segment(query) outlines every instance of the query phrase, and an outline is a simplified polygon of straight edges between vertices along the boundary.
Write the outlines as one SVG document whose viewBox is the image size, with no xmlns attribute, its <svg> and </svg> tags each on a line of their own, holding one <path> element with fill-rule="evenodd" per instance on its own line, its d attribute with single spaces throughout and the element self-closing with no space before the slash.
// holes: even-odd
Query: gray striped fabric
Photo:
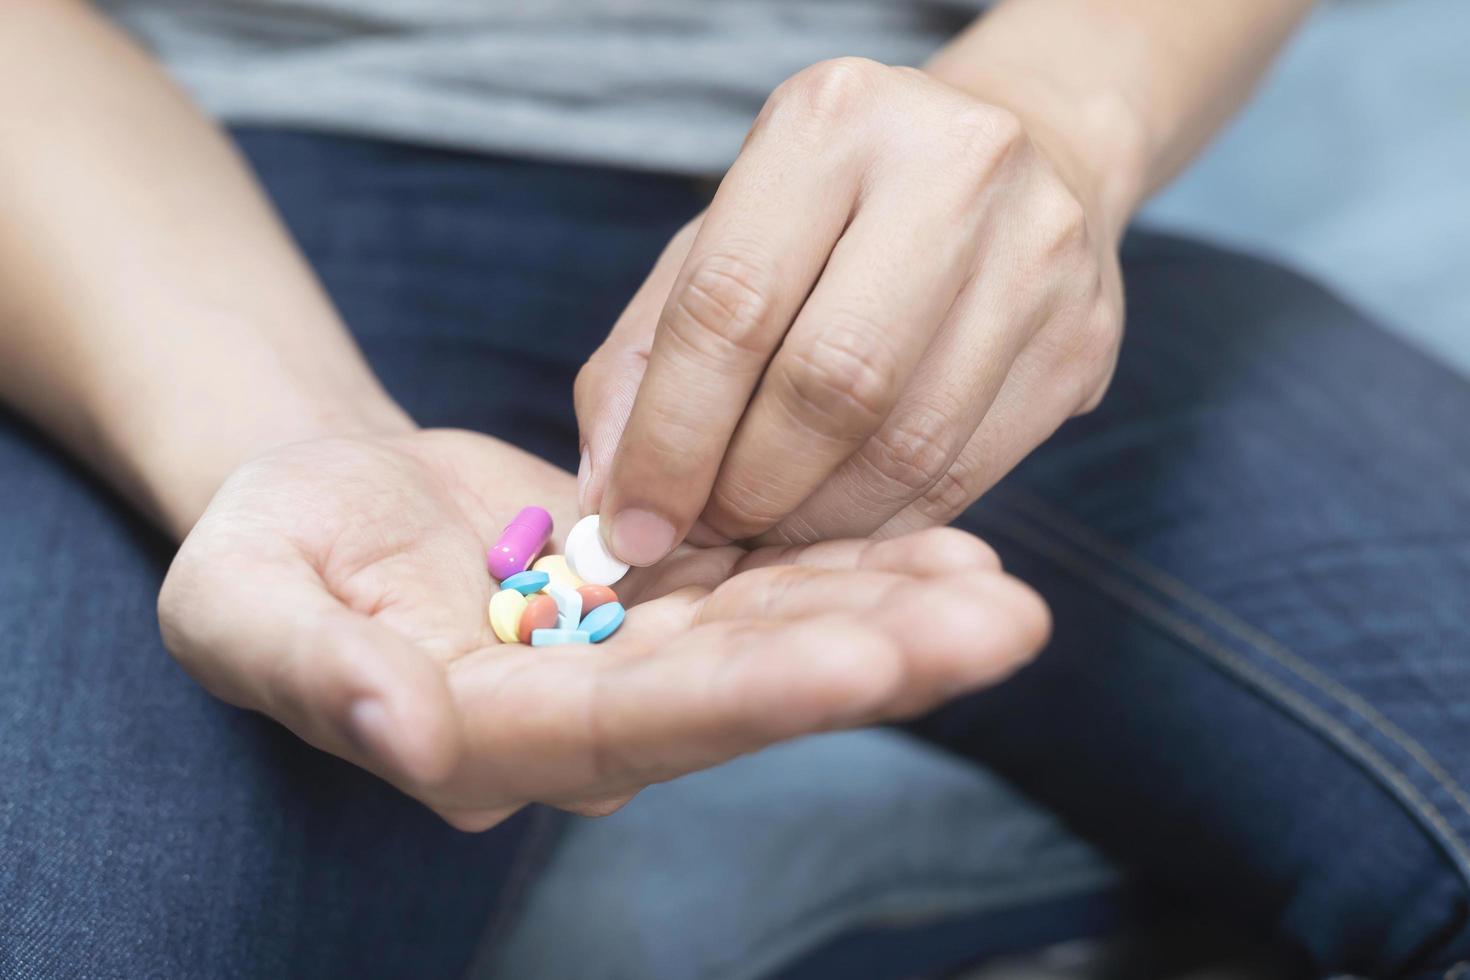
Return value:
<svg viewBox="0 0 1470 980">
<path fill-rule="evenodd" d="M 208 110 L 226 121 L 272 124 L 369 135 L 459 148 L 704 175 L 726 168 L 766 94 L 787 75 L 822 58 L 854 53 L 897 64 L 916 64 L 975 15 L 981 0 L 486 0 L 99 0 L 99 5 L 148 45 Z"/>
</svg>

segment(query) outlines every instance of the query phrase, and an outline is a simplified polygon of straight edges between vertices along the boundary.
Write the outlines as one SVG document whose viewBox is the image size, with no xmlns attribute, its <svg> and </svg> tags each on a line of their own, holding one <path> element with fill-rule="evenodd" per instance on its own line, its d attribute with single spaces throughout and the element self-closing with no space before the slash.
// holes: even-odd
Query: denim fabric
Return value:
<svg viewBox="0 0 1470 980">
<path fill-rule="evenodd" d="M 533 887 L 524 914 L 478 972 L 481 977 L 576 977 L 580 980 L 659 978 L 757 980 L 829 942 L 844 944 L 857 929 L 882 930 L 882 937 L 865 950 L 865 977 L 913 976 L 924 966 L 946 966 L 944 948 L 911 941 L 920 925 L 973 919 L 973 933 L 963 937 L 958 960 L 1027 951 L 1026 942 L 1064 941 L 1090 930 L 1088 912 L 1117 904 L 1121 874 L 1089 845 L 984 770 L 883 729 L 803 739 L 650 789 L 623 811 L 606 819 L 576 822 Z M 881 969 L 873 963 L 878 955 L 893 959 Z M 1092 898 L 1074 910 L 1067 903 Z"/>
<path fill-rule="evenodd" d="M 912 727 L 919 733 L 986 764 L 1117 858 L 1279 932 L 1322 970 L 1349 970 L 1375 976 L 1422 970 L 1431 977 L 1470 952 L 1470 433 L 1470 382 L 1379 331 L 1329 294 L 1278 267 L 1199 245 L 1145 237 L 1126 248 L 1131 328 L 1111 394 L 1101 410 L 1068 425 L 960 522 L 995 542 L 1011 570 L 1038 587 L 1053 606 L 1057 632 L 1045 655 L 1005 686 L 951 706 Z"/>
<path fill-rule="evenodd" d="M 958 703 L 913 727 L 922 736 L 990 767 L 1048 810 L 1009 796 L 1020 818 L 1055 830 L 1050 812 L 1119 859 L 1271 929 L 1327 970 L 1434 973 L 1465 952 L 1470 710 L 1470 474 L 1467 384 L 1396 343 L 1302 279 L 1253 260 L 1170 239 L 1138 238 L 1127 249 L 1131 331 L 1114 389 L 1101 411 L 1074 423 L 966 518 L 1054 603 L 1058 637 L 1046 655 L 1003 688 Z M 170 664 L 158 643 L 151 605 L 165 555 L 161 543 L 26 427 L 4 419 L 0 432 L 0 976 L 456 976 L 476 954 L 487 964 L 537 920 L 515 916 L 514 892 L 542 849 L 526 818 L 478 838 L 446 830 L 423 810 L 264 722 L 211 701 Z M 570 466 L 576 455 L 570 381 L 674 229 L 703 203 L 698 189 L 681 181 L 291 134 L 250 132 L 241 141 L 387 386 L 422 423 L 481 428 Z M 541 934 L 595 959 L 624 956 L 625 976 L 660 977 L 638 941 L 607 948 L 620 933 L 560 915 L 553 901 Z M 753 853 L 731 836 L 642 887 L 641 896 L 693 894 Z M 710 912 L 674 900 L 639 930 L 672 944 L 704 941 Z M 881 896 L 829 891 L 855 879 L 815 867 L 801 883 L 828 890 L 826 910 L 859 919 Z M 630 867 L 585 854 L 586 890 L 615 906 Z M 907 822 L 896 806 L 891 826 L 868 828 L 873 856 L 902 863 Z M 769 920 L 741 937 L 775 935 L 789 906 L 775 901 L 730 911 Z M 982 854 L 987 827 L 978 818 L 954 853 Z M 910 807 L 921 808 L 935 790 L 892 778 Z M 843 815 L 818 809 L 809 815 L 813 836 Z M 946 870 L 941 846 L 911 878 Z M 764 951 L 732 947 L 719 954 L 731 964 Z M 967 884 L 995 872 L 966 861 Z M 667 819 L 699 819 L 675 806 Z"/>
</svg>

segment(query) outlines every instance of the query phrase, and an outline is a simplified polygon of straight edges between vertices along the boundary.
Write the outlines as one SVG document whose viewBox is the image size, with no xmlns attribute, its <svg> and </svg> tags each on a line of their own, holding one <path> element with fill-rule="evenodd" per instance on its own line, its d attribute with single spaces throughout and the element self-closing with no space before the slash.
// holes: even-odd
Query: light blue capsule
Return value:
<svg viewBox="0 0 1470 980">
<path fill-rule="evenodd" d="M 545 571 L 527 570 L 511 575 L 500 583 L 501 589 L 513 589 L 527 596 L 533 595 L 546 587 L 550 580 L 550 576 Z"/>
<path fill-rule="evenodd" d="M 531 634 L 531 645 L 535 647 L 574 644 L 587 644 L 591 642 L 588 632 L 581 630 L 541 628 L 533 630 Z"/>
<path fill-rule="evenodd" d="M 587 633 L 593 643 L 598 643 L 615 633 L 622 624 L 626 614 L 625 608 L 618 602 L 609 602 L 596 607 L 582 619 L 579 629 Z"/>
</svg>

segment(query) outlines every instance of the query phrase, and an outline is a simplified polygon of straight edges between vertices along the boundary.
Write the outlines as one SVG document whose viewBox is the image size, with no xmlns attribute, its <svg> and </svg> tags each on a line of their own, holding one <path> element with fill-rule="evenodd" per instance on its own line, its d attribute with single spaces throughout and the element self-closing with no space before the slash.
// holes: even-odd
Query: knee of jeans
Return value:
<svg viewBox="0 0 1470 980">
<path fill-rule="evenodd" d="M 1128 329 L 1134 340 L 1170 349 L 1187 340 L 1191 353 L 1223 370 L 1236 363 L 1248 366 L 1269 351 L 1271 359 L 1294 358 L 1293 351 L 1331 359 L 1345 356 L 1338 349 L 1346 335 L 1354 335 L 1354 343 L 1378 336 L 1373 320 L 1321 282 L 1278 261 L 1208 243 L 1148 232 L 1133 232 L 1126 239 L 1122 253 L 1129 294 Z"/>
<path fill-rule="evenodd" d="M 1364 849 L 1360 855 L 1344 856 L 1334 870 L 1306 881 L 1283 926 L 1289 931 L 1306 936 L 1337 936 L 1338 949 L 1327 952 L 1320 961 L 1326 968 L 1383 977 L 1439 977 L 1448 975 L 1458 963 L 1470 958 L 1470 892 L 1463 878 L 1434 842 L 1422 836 L 1417 840 L 1396 835 Z"/>
</svg>

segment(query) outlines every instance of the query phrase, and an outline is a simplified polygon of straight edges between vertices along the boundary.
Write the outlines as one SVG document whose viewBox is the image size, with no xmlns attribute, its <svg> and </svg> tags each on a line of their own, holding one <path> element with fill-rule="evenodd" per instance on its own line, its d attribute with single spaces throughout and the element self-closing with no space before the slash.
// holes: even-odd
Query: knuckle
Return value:
<svg viewBox="0 0 1470 980">
<path fill-rule="evenodd" d="M 771 327 L 776 305 L 776 276 L 760 262 L 732 253 L 716 253 L 698 259 L 686 282 L 664 315 L 663 330 L 685 346 L 702 354 L 723 358 L 732 355 L 765 355 L 764 339 Z"/>
<path fill-rule="evenodd" d="M 1083 399 L 1074 414 L 1080 416 L 1089 414 L 1097 409 L 1103 401 L 1108 387 L 1107 383 L 1099 383 Z"/>
<path fill-rule="evenodd" d="M 1074 255 L 1088 255 L 1087 245 L 1090 240 L 1090 232 L 1086 212 L 1079 200 L 1067 190 L 1059 190 L 1051 196 L 1044 219 L 1038 223 L 1043 237 L 1042 246 L 1043 254 L 1049 258 L 1061 258 Z"/>
<path fill-rule="evenodd" d="M 1111 365 L 1115 358 L 1121 337 L 1121 317 L 1105 305 L 1100 305 L 1079 325 L 1075 360 L 1085 369 L 1100 369 Z"/>
<path fill-rule="evenodd" d="M 1105 301 L 1098 299 L 1087 314 L 1070 327 L 1062 344 L 1057 367 L 1061 378 L 1074 389 L 1073 415 L 1087 414 L 1100 404 L 1116 365 L 1122 332 L 1122 315 Z"/>
<path fill-rule="evenodd" d="M 973 476 L 968 466 L 957 460 L 947 468 L 924 494 L 918 505 L 921 513 L 935 524 L 945 524 L 964 511 L 978 494 L 972 493 L 971 487 Z"/>
<path fill-rule="evenodd" d="M 813 343 L 795 348 L 784 376 L 789 406 L 798 419 L 831 424 L 841 431 L 871 431 L 887 415 L 898 393 L 899 367 L 893 350 L 875 330 L 845 327 L 826 330 Z"/>
<path fill-rule="evenodd" d="M 1008 159 L 1027 143 L 1026 131 L 1019 118 L 1009 110 L 982 103 L 975 103 L 960 110 L 953 115 L 950 122 L 954 150 L 967 171 L 987 179 Z"/>
<path fill-rule="evenodd" d="M 1108 387 L 1116 366 L 1122 331 L 1121 317 L 1109 307 L 1101 311 L 1086 323 L 1082 331 L 1081 352 L 1078 359 L 1082 377 L 1082 394 L 1075 414 L 1088 414 L 1100 405 Z"/>
<path fill-rule="evenodd" d="M 927 491 L 947 468 L 952 447 L 952 423 L 946 414 L 934 409 L 923 409 L 903 414 L 902 418 L 883 428 L 868 445 L 863 456 L 882 479 L 896 485 L 910 496 L 920 495 Z"/>
<path fill-rule="evenodd" d="M 733 476 L 721 478 L 712 492 L 701 519 L 714 531 L 733 540 L 744 540 L 770 528 L 785 517 L 790 507 L 772 495 L 768 482 L 756 479 L 743 479 Z"/>
<path fill-rule="evenodd" d="M 830 124 L 847 121 L 863 110 L 880 78 L 888 69 L 882 63 L 859 57 L 839 57 L 818 62 L 792 76 L 777 89 L 778 106 L 794 106 L 806 120 L 821 124 Z"/>
</svg>

